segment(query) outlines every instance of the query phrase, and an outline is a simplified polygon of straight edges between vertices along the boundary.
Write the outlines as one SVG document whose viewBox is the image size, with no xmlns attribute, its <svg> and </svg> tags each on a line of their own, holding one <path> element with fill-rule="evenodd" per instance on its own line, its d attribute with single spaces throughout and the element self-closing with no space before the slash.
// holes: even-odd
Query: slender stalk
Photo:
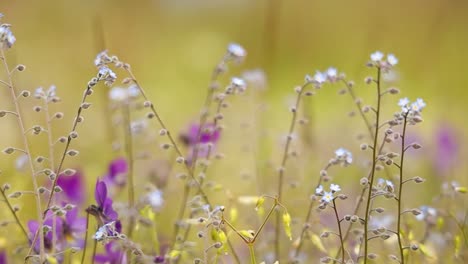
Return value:
<svg viewBox="0 0 468 264">
<path fill-rule="evenodd" d="M 281 202 L 283 189 L 284 175 L 285 167 L 288 160 L 289 154 L 289 149 L 291 144 L 292 138 L 297 121 L 297 111 L 299 111 L 300 107 L 301 98 L 305 90 L 306 86 L 310 84 L 310 82 L 305 82 L 300 88 L 297 95 L 295 104 L 292 110 L 292 117 L 287 137 L 286 143 L 284 148 L 281 166 L 278 171 L 279 177 L 278 181 L 278 185 L 277 198 L 278 202 Z M 281 216 L 279 213 L 276 215 L 275 238 L 274 242 L 275 248 L 275 258 L 280 260 L 280 232 Z"/>
<path fill-rule="evenodd" d="M 341 263 L 344 264 L 345 262 L 345 257 L 344 244 L 342 232 L 341 223 L 336 206 L 336 199 L 337 198 L 333 199 L 333 208 L 335 215 L 338 227 L 339 232 L 340 244 L 342 258 L 341 259 Z"/>
<path fill-rule="evenodd" d="M 87 246 L 88 237 L 89 229 L 89 223 L 90 215 L 87 211 L 86 224 L 86 229 L 84 241 L 85 244 L 84 244 L 82 256 L 81 260 L 81 264 L 84 264 L 86 254 Z"/>
<path fill-rule="evenodd" d="M 365 217 L 364 228 L 364 264 L 366 264 L 368 259 L 367 257 L 368 253 L 368 229 L 369 221 L 370 205 L 372 193 L 372 188 L 374 181 L 375 170 L 377 162 L 376 158 L 378 154 L 377 148 L 378 148 L 377 144 L 378 140 L 380 121 L 381 94 L 381 68 L 377 66 L 377 78 L 376 82 L 377 86 L 377 99 L 376 118 L 374 138 L 373 146 L 372 151 L 373 151 L 372 158 L 372 165 L 369 182 L 369 186 L 368 195 L 366 203 Z"/>
<path fill-rule="evenodd" d="M 169 140 L 174 148 L 176 152 L 180 157 L 184 157 L 184 156 L 181 151 L 172 135 L 161 118 L 159 114 L 156 110 L 153 104 L 151 102 L 150 107 L 150 108 L 152 112 L 155 116 L 162 129 L 164 129 Z M 189 175 L 194 182 L 195 182 L 199 189 L 199 191 L 202 197 L 208 205 L 212 205 L 211 204 L 206 194 L 202 189 L 202 187 L 200 183 L 195 177 L 193 171 L 187 163 L 188 162 L 184 162 L 186 168 Z M 137 87 L 145 100 L 145 101 L 149 102 L 148 97 L 147 97 L 145 92 L 137 80 L 133 73 L 129 67 L 125 67 L 124 69 L 126 70 L 133 82 Z"/>
<path fill-rule="evenodd" d="M 86 90 L 84 92 L 82 98 L 81 103 L 77 111 L 77 113 L 73 122 L 71 131 L 67 138 L 66 146 L 65 147 L 56 171 L 56 177 L 54 181 L 53 182 L 51 189 L 52 190 L 56 187 L 59 176 L 64 164 L 65 159 L 71 143 L 73 139 L 70 135 L 72 132 L 76 132 L 77 126 L 79 122 L 83 108 L 83 104 L 86 102 L 87 96 L 91 94 L 91 88 L 93 87 L 88 85 Z M 46 208 L 43 214 L 43 218 L 45 218 L 47 212 L 52 202 L 52 200 L 54 196 L 54 192 L 52 192 L 48 199 L 47 203 Z"/>
<path fill-rule="evenodd" d="M 256 264 L 255 251 L 253 247 L 253 244 L 251 243 L 248 244 L 250 256 L 250 263 L 252 264 Z"/>
<path fill-rule="evenodd" d="M 36 175 L 32 157 L 30 150 L 29 142 L 25 133 L 25 128 L 24 123 L 17 98 L 12 78 L 12 74 L 9 69 L 7 61 L 5 56 L 4 49 L 0 49 L 1 55 L 1 59 L 7 75 L 8 79 L 8 85 L 15 108 L 15 112 L 17 113 L 17 119 L 19 128 L 22 135 L 23 143 L 25 150 L 28 156 L 28 159 L 31 172 L 32 182 L 35 194 L 36 209 L 37 217 L 39 225 L 38 230 L 40 240 L 39 245 L 40 252 L 39 253 L 41 263 L 45 260 L 44 232 L 42 232 L 43 226 L 42 212 L 42 208 L 40 196 L 37 192 L 39 186 L 36 179 Z M 31 245 L 32 249 L 34 246 L 34 241 Z"/>
<path fill-rule="evenodd" d="M 26 239 L 30 241 L 28 234 L 25 228 L 21 222 L 13 207 L 10 202 L 9 203 L 8 197 L 3 189 L 3 187 L 0 187 L 0 191 L 4 200 L 5 204 L 6 203 L 9 210 L 12 214 L 17 224 L 20 228 Z"/>
<path fill-rule="evenodd" d="M 128 165 L 128 191 L 129 209 L 131 213 L 134 207 L 135 200 L 134 189 L 134 164 L 133 143 L 133 139 L 131 125 L 131 120 L 130 103 L 127 99 L 123 106 L 124 124 L 124 130 L 125 150 L 127 155 Z M 128 237 L 131 239 L 133 234 L 135 220 L 132 212 L 130 216 L 127 232 Z"/>
<path fill-rule="evenodd" d="M 48 145 L 49 155 L 48 159 L 49 163 L 49 166 L 52 171 L 55 171 L 54 147 L 53 140 L 52 128 L 51 124 L 52 120 L 50 116 L 49 109 L 49 105 L 48 98 L 44 98 L 44 110 L 46 125 L 48 140 Z M 53 217 L 52 236 L 52 252 L 50 253 L 54 254 L 56 248 L 57 238 L 56 230 L 57 224 L 56 217 L 55 215 L 51 217 Z"/>
<path fill-rule="evenodd" d="M 342 79 L 342 81 L 345 85 L 348 91 L 348 92 L 352 98 L 354 103 L 360 114 L 360 115 L 364 121 L 367 129 L 372 140 L 374 139 L 374 133 L 372 127 L 363 110 L 360 104 L 352 86 L 349 82 L 344 79 Z"/>
<path fill-rule="evenodd" d="M 402 190 L 404 182 L 403 179 L 404 158 L 405 154 L 405 140 L 407 124 L 407 114 L 405 114 L 404 117 L 403 129 L 401 137 L 401 151 L 399 169 L 399 174 L 400 182 L 399 180 L 398 202 L 398 207 L 397 230 L 397 234 L 400 253 L 400 258 L 401 264 L 404 264 L 405 262 L 403 251 L 402 238 L 401 226 L 402 208 Z"/>
</svg>

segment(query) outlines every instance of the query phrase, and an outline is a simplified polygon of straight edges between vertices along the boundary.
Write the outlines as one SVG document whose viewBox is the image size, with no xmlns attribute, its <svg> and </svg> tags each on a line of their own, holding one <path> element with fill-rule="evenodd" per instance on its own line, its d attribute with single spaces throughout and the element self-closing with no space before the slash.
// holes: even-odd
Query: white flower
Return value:
<svg viewBox="0 0 468 264">
<path fill-rule="evenodd" d="M 228 45 L 228 49 L 227 50 L 230 55 L 237 59 L 241 59 L 245 57 L 247 53 L 246 52 L 244 48 L 240 45 L 236 43 L 232 43 Z"/>
<path fill-rule="evenodd" d="M 388 180 L 385 181 L 386 188 L 388 192 L 394 192 L 394 186 L 392 182 Z"/>
<path fill-rule="evenodd" d="M 47 92 L 47 96 L 50 98 L 51 97 L 55 97 L 56 95 L 56 87 L 55 85 L 51 85 L 48 90 Z"/>
<path fill-rule="evenodd" d="M 381 178 L 379 178 L 378 181 L 377 185 L 380 187 L 383 187 L 385 183 L 385 180 Z"/>
<path fill-rule="evenodd" d="M 316 188 L 315 192 L 317 195 L 322 194 L 324 190 L 322 185 L 320 185 Z"/>
<path fill-rule="evenodd" d="M 231 84 L 234 88 L 241 92 L 243 92 L 245 91 L 247 86 L 246 82 L 242 79 L 237 77 L 233 77 L 231 80 Z"/>
<path fill-rule="evenodd" d="M 10 25 L 6 24 L 2 24 L 1 26 L 0 24 L 0 48 L 2 49 L 6 49 L 11 48 L 14 43 L 15 43 L 16 39 L 10 29 Z"/>
<path fill-rule="evenodd" d="M 426 105 L 426 103 L 422 100 L 424 99 L 418 98 L 417 97 L 416 101 L 411 104 L 411 108 L 412 110 L 417 112 L 421 112 L 422 110 Z"/>
<path fill-rule="evenodd" d="M 331 184 L 330 187 L 330 191 L 331 189 L 332 193 L 341 191 L 341 189 L 339 185 L 335 184 Z"/>
<path fill-rule="evenodd" d="M 410 102 L 408 98 L 406 96 L 405 98 L 401 98 L 398 103 L 398 106 L 400 106 L 402 110 L 403 113 L 407 113 L 409 111 L 408 106 Z"/>
<path fill-rule="evenodd" d="M 342 161 L 344 166 L 346 166 L 352 163 L 353 160 L 352 153 L 347 150 L 343 148 L 339 148 L 339 149 L 335 151 L 335 153 L 336 157 L 335 157 L 338 161 Z"/>
<path fill-rule="evenodd" d="M 395 58 L 397 57 L 393 54 L 388 54 L 387 57 L 387 61 L 391 66 L 395 66 L 398 62 L 398 58 Z"/>
<path fill-rule="evenodd" d="M 382 52 L 378 51 L 377 51 L 373 53 L 372 53 L 370 57 L 373 62 L 379 62 L 383 59 L 384 55 Z"/>
<path fill-rule="evenodd" d="M 421 212 L 420 214 L 415 216 L 417 220 L 422 221 L 428 218 L 429 217 L 433 217 L 437 216 L 437 210 L 434 208 L 426 206 L 421 206 L 420 208 Z"/>
<path fill-rule="evenodd" d="M 136 84 L 133 84 L 128 87 L 128 95 L 131 97 L 138 97 L 140 93 L 140 90 Z"/>
<path fill-rule="evenodd" d="M 267 79 L 266 75 L 264 71 L 260 69 L 253 69 L 255 70 L 251 70 L 243 72 L 242 77 L 249 85 L 250 86 L 252 86 L 257 89 L 261 90 L 265 90 L 267 87 Z"/>
<path fill-rule="evenodd" d="M 323 73 L 319 71 L 316 71 L 316 75 L 315 73 L 313 80 L 319 84 L 321 84 L 325 82 L 326 80 L 326 75 Z"/>
<path fill-rule="evenodd" d="M 109 98 L 110 100 L 119 102 L 123 101 L 127 99 L 128 94 L 126 89 L 121 87 L 113 87 L 109 92 Z"/>
<path fill-rule="evenodd" d="M 37 87 L 39 88 L 36 88 L 34 95 L 35 98 L 39 99 L 45 97 L 45 93 L 42 87 Z"/>
<path fill-rule="evenodd" d="M 105 50 L 99 53 L 98 53 L 94 61 L 95 65 L 95 66 L 99 67 L 104 65 L 110 62 L 111 62 L 111 58 L 108 56 L 107 51 L 108 50 Z"/>
<path fill-rule="evenodd" d="M 162 197 L 163 192 L 158 189 L 156 189 L 151 192 L 147 194 L 146 199 L 147 197 L 147 201 L 153 208 L 154 209 L 159 209 L 163 206 L 164 202 L 163 195 Z"/>
<path fill-rule="evenodd" d="M 322 202 L 329 203 L 333 201 L 333 193 L 331 192 L 325 192 L 321 200 Z"/>
<path fill-rule="evenodd" d="M 327 73 L 328 78 L 335 78 L 337 77 L 337 73 L 338 73 L 336 68 L 332 67 L 329 67 L 327 70 L 326 75 Z"/>
</svg>

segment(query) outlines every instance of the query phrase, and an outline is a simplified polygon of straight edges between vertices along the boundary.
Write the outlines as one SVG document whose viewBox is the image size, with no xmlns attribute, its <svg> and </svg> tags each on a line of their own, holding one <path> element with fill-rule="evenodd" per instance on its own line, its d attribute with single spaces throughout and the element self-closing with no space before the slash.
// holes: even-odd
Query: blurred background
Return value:
<svg viewBox="0 0 468 264">
<path fill-rule="evenodd" d="M 280 158 L 281 142 L 289 126 L 290 114 L 288 108 L 294 97 L 293 87 L 302 84 L 305 75 L 333 66 L 357 82 L 356 91 L 367 104 L 373 104 L 375 87 L 363 84 L 364 78 L 375 73 L 364 65 L 375 50 L 394 54 L 400 59 L 396 71 L 397 80 L 385 86 L 397 86 L 402 95 L 386 97 L 384 104 L 389 116 L 398 109 L 396 103 L 400 96 L 413 100 L 420 96 L 428 103 L 423 115 L 425 122 L 411 130 L 411 135 L 426 148 L 411 158 L 419 162 L 408 171 L 433 180 L 428 186 L 429 190 L 437 192 L 442 181 L 455 179 L 464 185 L 468 184 L 466 158 L 468 126 L 466 122 L 468 77 L 466 64 L 468 60 L 468 1 L 456 0 L 375 1 L 301 0 L 232 0 L 153 0 L 125 1 L 121 0 L 77 1 L 50 0 L 0 1 L 0 12 L 4 14 L 3 23 L 10 23 L 17 42 L 7 53 L 10 65 L 20 63 L 26 65 L 26 71 L 15 77 L 19 88 L 33 90 L 40 86 L 46 88 L 54 84 L 63 102 L 56 107 L 65 113 L 65 120 L 56 126 L 57 135 L 67 132 L 86 85 L 96 71 L 93 61 L 97 53 L 105 49 L 132 65 L 133 71 L 171 130 L 177 132 L 185 130 L 190 123 L 196 120 L 204 100 L 212 69 L 224 54 L 228 43 L 237 42 L 246 48 L 248 55 L 244 64 L 230 67 L 227 76 L 240 74 L 247 69 L 263 69 L 267 77 L 267 89 L 260 92 L 260 100 L 266 105 L 261 123 L 265 134 L 260 143 L 260 155 L 262 162 L 278 165 Z M 334 150 L 342 146 L 357 152 L 360 142 L 354 139 L 366 129 L 359 118 L 349 119 L 348 112 L 355 109 L 349 96 L 337 96 L 340 85 L 328 85 L 307 101 L 306 112 L 310 117 L 315 151 L 303 161 L 313 167 L 299 177 L 292 177 L 292 182 L 317 176 L 319 171 L 333 155 Z M 86 121 L 80 129 L 80 139 L 75 147 L 81 150 L 80 158 L 68 161 L 70 166 L 83 168 L 92 187 L 95 178 L 106 171 L 108 162 L 117 155 L 112 150 L 110 135 L 107 87 L 100 86 L 91 99 L 93 106 L 85 115 Z M 220 147 L 229 157 L 219 166 L 238 168 L 235 173 L 253 169 L 236 145 L 249 139 L 241 131 L 242 116 L 249 115 L 250 108 L 244 108 L 242 98 L 236 98 L 226 114 L 227 124 L 234 128 L 226 133 Z M 16 125 L 13 119 L 0 121 L 0 149 L 19 141 Z M 260 189 L 236 187 L 237 177 L 223 181 L 237 194 L 257 194 L 275 190 L 266 180 Z M 3 172 L 1 183 L 7 180 L 21 185 L 27 182 L 15 177 L 13 159 L 1 158 L 0 163 Z M 418 188 L 415 205 L 430 202 L 431 194 L 425 188 Z M 33 102 L 23 104 L 30 125 L 44 117 L 32 112 Z M 0 108 L 11 108 L 7 90 L 0 90 Z M 449 168 L 442 172 L 435 168 L 437 162 L 449 155 Z M 357 162 L 363 163 L 368 154 L 357 153 Z M 261 174 L 272 175 L 274 170 L 266 170 Z M 39 142 L 34 149 L 39 153 L 42 146 Z M 314 180 L 307 183 L 307 187 L 313 187 Z M 311 191 L 303 189 L 304 195 Z"/>
</svg>

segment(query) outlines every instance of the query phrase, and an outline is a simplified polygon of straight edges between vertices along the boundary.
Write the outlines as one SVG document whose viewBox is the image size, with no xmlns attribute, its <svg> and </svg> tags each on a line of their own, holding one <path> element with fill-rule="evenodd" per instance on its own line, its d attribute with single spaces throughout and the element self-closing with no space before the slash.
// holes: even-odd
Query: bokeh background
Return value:
<svg viewBox="0 0 468 264">
<path fill-rule="evenodd" d="M 86 84 L 96 71 L 93 61 L 97 53 L 105 49 L 131 64 L 134 72 L 170 129 L 177 132 L 182 131 L 196 119 L 203 102 L 212 69 L 224 53 L 228 42 L 238 42 L 246 48 L 248 56 L 244 64 L 230 68 L 229 74 L 237 75 L 248 69 L 262 68 L 266 73 L 268 85 L 259 98 L 267 106 L 261 115 L 262 135 L 260 145 L 259 163 L 266 168 L 261 177 L 273 177 L 275 164 L 279 162 L 282 139 L 288 129 L 290 114 L 287 110 L 294 95 L 293 87 L 302 83 L 305 74 L 335 66 L 358 84 L 355 91 L 368 103 L 372 105 L 374 88 L 363 84 L 364 77 L 375 74 L 364 65 L 375 50 L 396 54 L 400 61 L 396 69 L 398 80 L 390 85 L 399 87 L 403 96 L 424 98 L 428 105 L 424 112 L 425 123 L 411 130 L 411 135 L 425 146 L 424 150 L 409 158 L 415 161 L 413 166 L 408 166 L 408 171 L 433 180 L 426 187 L 415 189 L 410 204 L 429 203 L 433 193 L 438 192 L 441 182 L 454 179 L 467 186 L 466 115 L 468 44 L 468 1 L 458 0 L 374 1 L 245 0 L 229 1 L 220 0 L 88 1 L 15 1 L 5 0 L 0 2 L 0 12 L 6 16 L 1 21 L 11 24 L 17 41 L 8 54 L 10 64 L 19 63 L 26 65 L 27 70 L 15 79 L 19 88 L 33 90 L 37 87 L 55 85 L 63 102 L 56 107 L 65 113 L 65 120 L 56 126 L 57 135 L 67 131 Z M 306 187 L 312 187 L 319 170 L 341 145 L 356 152 L 360 143 L 355 136 L 364 131 L 362 120 L 348 118 L 348 112 L 354 109 L 350 98 L 337 95 L 338 85 L 325 87 L 307 103 L 306 112 L 311 117 L 314 151 L 299 164 L 312 164 L 309 169 L 298 169 L 300 176 L 291 176 L 291 183 L 306 180 Z M 107 87 L 101 86 L 92 98 L 93 109 L 85 114 L 86 122 L 80 129 L 80 139 L 74 146 L 82 151 L 80 157 L 69 161 L 68 165 L 84 169 L 91 192 L 95 179 L 106 171 L 108 162 L 119 154 L 112 152 L 109 119 Z M 242 107 L 243 102 L 241 97 L 234 100 L 232 109 L 226 114 L 232 128 L 223 137 L 221 148 L 229 157 L 215 170 L 233 193 L 245 195 L 273 192 L 274 184 L 264 178 L 256 188 L 239 184 L 240 174 L 255 168 L 237 145 L 250 142 L 240 125 L 251 109 Z M 451 172 L 439 173 L 434 167 L 441 154 L 438 133 L 447 128 L 455 145 Z M 1 183 L 8 181 L 27 189 L 26 175 L 14 171 L 14 158 L 0 159 Z M 14 120 L 0 120 L 0 145 L 2 149 L 13 142 L 20 142 Z M 23 107 L 31 125 L 42 116 L 32 113 L 33 103 L 27 101 Z M 397 110 L 397 96 L 384 99 L 388 115 Z M 0 108 L 10 108 L 7 90 L 0 92 Z M 303 199 L 310 190 L 300 189 L 297 200 Z M 340 179 L 340 184 L 356 183 L 357 176 L 353 179 Z M 366 159 L 366 154 L 355 154 L 358 164 Z M 38 152 L 42 151 L 43 143 L 38 142 L 33 149 Z M 295 208 L 298 217 L 302 218 L 301 208 Z M 358 166 L 350 172 L 362 172 Z M 295 190 L 287 193 L 295 198 Z M 178 198 L 167 196 L 169 202 Z M 171 155 L 157 154 L 167 158 Z"/>
</svg>

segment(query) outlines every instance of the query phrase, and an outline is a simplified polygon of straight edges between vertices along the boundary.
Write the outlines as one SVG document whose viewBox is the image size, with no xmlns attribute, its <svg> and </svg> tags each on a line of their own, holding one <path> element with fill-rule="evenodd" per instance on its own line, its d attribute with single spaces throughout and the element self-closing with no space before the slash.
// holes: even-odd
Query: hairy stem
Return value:
<svg viewBox="0 0 468 264">
<path fill-rule="evenodd" d="M 45 261 L 44 233 L 42 231 L 43 227 L 42 208 L 40 196 L 37 192 L 39 186 L 36 178 L 36 174 L 33 162 L 33 158 L 30 151 L 30 147 L 29 142 L 25 133 L 25 129 L 24 122 L 22 117 L 21 110 L 17 98 L 12 78 L 12 73 L 9 69 L 7 61 L 5 56 L 4 49 L 0 49 L 1 53 L 1 59 L 7 75 L 8 79 L 8 85 L 15 108 L 15 112 L 17 113 L 17 120 L 23 140 L 23 144 L 28 157 L 29 164 L 31 172 L 31 178 L 35 194 L 36 209 L 37 213 L 37 218 L 39 225 L 38 229 L 39 237 L 40 252 L 39 253 L 41 262 Z M 31 245 L 31 250 L 34 246 L 34 241 Z"/>
<path fill-rule="evenodd" d="M 402 190 L 404 182 L 403 179 L 404 158 L 405 154 L 405 140 L 407 124 L 407 114 L 405 114 L 404 117 L 403 129 L 401 137 L 401 152 L 399 168 L 399 180 L 398 203 L 398 207 L 397 230 L 397 234 L 400 254 L 400 258 L 401 264 L 404 264 L 405 262 L 403 251 L 404 251 L 402 243 L 401 221 L 402 213 Z"/>
<path fill-rule="evenodd" d="M 373 147 L 372 150 L 373 151 L 372 156 L 372 165 L 369 182 L 369 187 L 367 199 L 366 204 L 365 216 L 364 229 L 364 264 L 366 264 L 368 259 L 367 257 L 368 253 L 368 233 L 369 217 L 371 201 L 372 192 L 372 188 L 374 181 L 375 170 L 376 168 L 378 151 L 377 150 L 378 146 L 377 145 L 379 132 L 380 120 L 381 95 L 381 69 L 379 66 L 377 69 L 377 78 L 376 82 L 377 86 L 377 99 L 376 118 Z"/>
<path fill-rule="evenodd" d="M 301 98 L 305 90 L 306 86 L 310 84 L 310 82 L 306 82 L 306 83 L 302 85 L 299 89 L 295 104 L 292 110 L 292 117 L 287 137 L 286 143 L 284 148 L 281 166 L 278 170 L 278 185 L 277 196 L 278 202 L 281 202 L 283 189 L 284 175 L 285 167 L 288 160 L 289 154 L 289 150 L 297 121 L 297 111 L 299 111 L 300 107 Z M 281 216 L 279 213 L 276 215 L 275 238 L 274 242 L 275 250 L 275 258 L 279 260 L 280 258 L 280 232 Z"/>
</svg>

